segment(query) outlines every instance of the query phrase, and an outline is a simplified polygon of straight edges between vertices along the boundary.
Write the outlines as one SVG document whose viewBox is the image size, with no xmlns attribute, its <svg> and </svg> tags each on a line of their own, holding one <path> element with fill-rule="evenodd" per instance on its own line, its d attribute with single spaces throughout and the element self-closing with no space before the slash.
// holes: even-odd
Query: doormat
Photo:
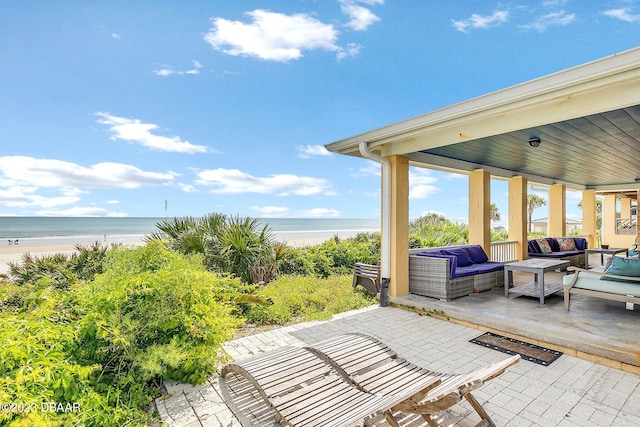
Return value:
<svg viewBox="0 0 640 427">
<path fill-rule="evenodd" d="M 506 337 L 488 332 L 469 341 L 471 342 L 495 350 L 512 355 L 519 354 L 522 359 L 545 366 L 549 365 L 562 355 L 563 353 L 511 338 Z"/>
</svg>

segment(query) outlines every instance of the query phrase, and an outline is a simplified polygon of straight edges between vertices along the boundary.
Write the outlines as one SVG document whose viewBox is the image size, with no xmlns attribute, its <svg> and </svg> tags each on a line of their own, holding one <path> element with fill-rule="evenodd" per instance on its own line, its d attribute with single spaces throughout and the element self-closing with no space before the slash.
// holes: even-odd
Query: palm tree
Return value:
<svg viewBox="0 0 640 427">
<path fill-rule="evenodd" d="M 528 213 L 529 231 L 533 231 L 532 228 L 532 215 L 534 210 L 539 207 L 546 205 L 546 200 L 539 196 L 535 194 L 527 194 L 527 209 Z"/>
<path fill-rule="evenodd" d="M 496 204 L 492 203 L 490 205 L 490 220 L 493 221 L 498 221 L 501 219 L 501 215 L 498 208 Z"/>
<path fill-rule="evenodd" d="M 156 226 L 160 231 L 148 235 L 144 240 L 149 241 L 158 239 L 167 240 L 170 248 L 185 254 L 199 253 L 203 255 L 204 262 L 208 269 L 233 274 L 248 283 L 269 282 L 276 276 L 278 265 L 287 249 L 276 244 L 268 226 L 260 223 L 257 219 L 245 218 L 239 216 L 231 217 L 218 213 L 212 213 L 202 218 L 185 217 L 159 221 Z"/>
</svg>

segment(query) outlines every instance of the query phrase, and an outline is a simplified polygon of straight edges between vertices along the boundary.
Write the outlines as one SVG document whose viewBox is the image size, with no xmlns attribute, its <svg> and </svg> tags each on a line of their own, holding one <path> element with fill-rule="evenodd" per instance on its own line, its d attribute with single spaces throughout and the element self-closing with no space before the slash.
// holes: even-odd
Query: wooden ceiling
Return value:
<svg viewBox="0 0 640 427">
<path fill-rule="evenodd" d="M 640 186 L 635 180 L 640 178 L 640 104 L 630 107 L 501 134 L 421 151 L 413 159 L 419 161 L 421 154 L 427 155 L 429 163 L 433 165 L 450 165 L 453 160 L 457 167 L 469 170 L 482 167 L 494 168 L 492 175 L 512 176 L 523 175 L 547 177 L 550 181 L 572 183 L 579 187 L 601 189 L 627 187 L 631 190 Z M 534 136 L 542 140 L 538 147 L 529 146 L 528 139 Z"/>
</svg>

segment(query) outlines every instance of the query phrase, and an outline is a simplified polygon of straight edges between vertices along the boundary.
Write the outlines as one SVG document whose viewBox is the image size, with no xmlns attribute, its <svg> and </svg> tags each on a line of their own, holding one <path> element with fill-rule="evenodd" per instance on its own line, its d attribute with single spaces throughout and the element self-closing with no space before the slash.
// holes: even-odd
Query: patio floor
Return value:
<svg viewBox="0 0 640 427">
<path fill-rule="evenodd" d="M 543 306 L 534 298 L 512 295 L 507 300 L 501 288 L 446 302 L 413 295 L 391 298 L 392 303 L 426 311 L 431 315 L 421 315 L 402 308 L 374 306 L 363 310 L 341 314 L 326 322 L 309 322 L 276 329 L 224 343 L 224 348 L 233 359 L 240 360 L 286 345 L 307 345 L 346 332 L 364 332 L 381 339 L 408 360 L 435 371 L 463 373 L 502 359 L 508 355 L 468 342 L 487 330 L 514 336 L 523 340 L 563 351 L 563 355 L 549 366 L 538 365 L 524 360 L 474 393 L 498 426 L 539 427 L 640 426 L 640 337 L 640 305 L 628 311 L 624 303 L 572 295 L 571 311 L 565 311 L 562 293 L 547 297 Z M 221 388 L 218 375 L 214 374 L 201 386 L 167 383 L 167 397 L 155 401 L 158 411 L 167 425 L 175 427 L 268 427 L 275 425 L 272 413 L 250 389 L 230 380 Z M 437 421 L 440 426 L 473 426 L 481 420 L 467 403 L 463 402 L 442 413 Z M 420 417 L 397 414 L 403 427 L 427 426 Z M 531 281 L 531 275 L 514 271 L 515 286 Z M 561 281 L 563 273 L 546 273 L 545 282 Z"/>
<path fill-rule="evenodd" d="M 528 342 L 540 341 L 544 345 L 559 346 L 562 352 L 618 368 L 640 373 L 640 305 L 635 305 L 634 310 L 626 310 L 625 303 L 583 296 L 571 296 L 570 312 L 565 310 L 562 292 L 547 297 L 543 306 L 538 299 L 510 294 L 509 300 L 504 297 L 504 287 L 445 302 L 432 298 L 410 295 L 390 299 L 395 304 L 419 308 L 429 311 L 444 312 L 444 316 L 471 326 L 489 330 L 493 329 L 517 336 Z M 514 272 L 514 285 L 521 285 L 532 280 L 532 274 L 519 272 Z M 566 273 L 552 272 L 545 275 L 545 282 L 562 282 L 562 276 Z"/>
</svg>

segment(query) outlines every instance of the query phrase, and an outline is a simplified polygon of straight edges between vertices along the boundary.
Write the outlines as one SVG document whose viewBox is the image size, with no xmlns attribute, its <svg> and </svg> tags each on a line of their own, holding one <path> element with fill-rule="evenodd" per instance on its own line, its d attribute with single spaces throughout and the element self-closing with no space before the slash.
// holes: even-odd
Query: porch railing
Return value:
<svg viewBox="0 0 640 427">
<path fill-rule="evenodd" d="M 621 234 L 625 235 L 636 234 L 637 232 L 637 226 L 636 219 L 616 219 L 616 234 Z"/>
<path fill-rule="evenodd" d="M 491 242 L 491 260 L 498 262 L 511 262 L 516 261 L 516 247 L 517 241 L 501 241 L 497 242 Z"/>
</svg>

